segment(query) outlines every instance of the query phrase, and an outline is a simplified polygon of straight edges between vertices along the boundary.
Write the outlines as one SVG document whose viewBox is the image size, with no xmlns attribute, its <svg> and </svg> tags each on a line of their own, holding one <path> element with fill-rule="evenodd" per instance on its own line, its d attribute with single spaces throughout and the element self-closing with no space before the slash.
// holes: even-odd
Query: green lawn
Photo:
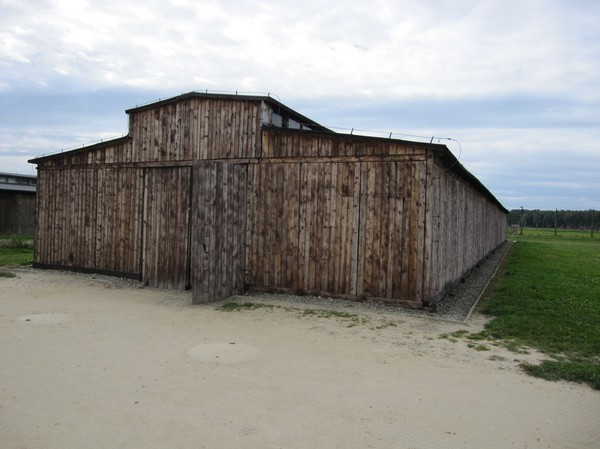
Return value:
<svg viewBox="0 0 600 449">
<path fill-rule="evenodd" d="M 18 236 L 12 235 L 4 235 L 0 234 L 0 242 L 3 242 L 0 246 L 0 267 L 14 266 L 27 265 L 33 263 L 33 249 L 27 247 L 26 242 L 33 240 L 33 236 L 29 235 L 22 235 Z"/>
<path fill-rule="evenodd" d="M 497 286 L 483 304 L 482 312 L 495 317 L 480 335 L 488 338 L 501 339 L 536 348 L 554 358 L 538 366 L 526 365 L 522 367 L 530 374 L 553 380 L 560 379 L 589 383 L 593 388 L 600 389 L 600 238 L 591 238 L 589 232 L 569 231 L 559 231 L 556 237 L 552 230 L 541 230 L 525 229 L 523 234 L 509 235 L 510 239 L 517 240 Z"/>
</svg>

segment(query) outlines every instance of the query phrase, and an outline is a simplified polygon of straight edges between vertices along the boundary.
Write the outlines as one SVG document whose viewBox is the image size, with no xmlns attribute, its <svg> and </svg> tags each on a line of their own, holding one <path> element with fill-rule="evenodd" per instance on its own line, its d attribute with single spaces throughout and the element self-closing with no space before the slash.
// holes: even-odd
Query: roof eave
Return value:
<svg viewBox="0 0 600 449">
<path fill-rule="evenodd" d="M 129 135 L 127 135 L 122 137 L 114 139 L 104 141 L 86 146 L 67 151 L 63 151 L 56 153 L 31 159 L 26 162 L 34 164 L 39 164 L 44 162 L 50 160 L 62 157 L 68 155 L 73 155 L 102 148 L 108 146 L 116 144 L 123 143 L 131 139 Z"/>
<path fill-rule="evenodd" d="M 444 145 L 440 145 L 446 149 L 442 151 L 438 148 L 433 148 L 436 152 L 437 159 L 445 169 L 459 178 L 465 180 L 477 190 L 483 194 L 491 201 L 495 204 L 505 213 L 510 212 L 502 204 L 480 180 L 461 164 L 451 151 Z"/>
</svg>

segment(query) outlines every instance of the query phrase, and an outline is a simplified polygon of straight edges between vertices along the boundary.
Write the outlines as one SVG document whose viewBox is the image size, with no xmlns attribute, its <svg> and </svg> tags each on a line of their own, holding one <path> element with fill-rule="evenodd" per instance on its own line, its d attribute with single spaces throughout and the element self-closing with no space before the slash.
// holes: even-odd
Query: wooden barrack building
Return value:
<svg viewBox="0 0 600 449">
<path fill-rule="evenodd" d="M 506 208 L 442 145 L 334 133 L 268 96 L 223 95 L 194 92 L 128 110 L 129 131 L 126 137 L 29 161 L 38 165 L 35 267 L 107 273 L 139 279 L 152 287 L 179 289 L 191 288 L 194 303 L 218 300 L 246 290 L 315 294 L 420 307 L 438 302 L 447 287 L 453 284 L 505 240 Z"/>
<path fill-rule="evenodd" d="M 36 185 L 36 177 L 29 175 L 6 173 L 0 172 L 0 234 L 9 235 L 14 234 L 19 235 L 30 234 L 34 234 L 34 228 Z"/>
</svg>

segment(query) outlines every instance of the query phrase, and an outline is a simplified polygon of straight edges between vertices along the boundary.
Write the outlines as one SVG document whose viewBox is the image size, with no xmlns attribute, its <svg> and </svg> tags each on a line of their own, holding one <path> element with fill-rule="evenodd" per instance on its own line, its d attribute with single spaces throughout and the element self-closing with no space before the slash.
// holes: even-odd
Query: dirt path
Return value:
<svg viewBox="0 0 600 449">
<path fill-rule="evenodd" d="M 326 313 L 304 313 L 301 305 L 270 301 L 274 307 L 224 313 L 213 306 L 190 306 L 189 294 L 124 286 L 86 276 L 24 269 L 14 279 L 0 279 L 0 447 L 37 449 L 92 448 L 287 448 L 557 448 L 597 448 L 599 439 L 600 393 L 578 384 L 544 382 L 520 373 L 514 360 L 535 359 L 537 355 L 518 355 L 496 347 L 484 352 L 467 348 L 465 340 L 455 342 L 439 336 L 463 329 L 476 332 L 483 324 L 483 318 L 477 315 L 466 325 L 397 314 L 362 311 L 351 317 L 336 317 Z"/>
</svg>

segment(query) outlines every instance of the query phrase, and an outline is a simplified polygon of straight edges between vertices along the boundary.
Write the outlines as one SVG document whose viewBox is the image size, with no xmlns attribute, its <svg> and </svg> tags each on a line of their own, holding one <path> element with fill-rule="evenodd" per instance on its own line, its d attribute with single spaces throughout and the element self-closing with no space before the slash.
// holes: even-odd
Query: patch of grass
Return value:
<svg viewBox="0 0 600 449">
<path fill-rule="evenodd" d="M 482 312 L 495 317 L 479 335 L 484 339 L 501 339 L 506 347 L 522 353 L 524 346 L 535 348 L 551 356 L 562 356 L 561 361 L 543 363 L 535 368 L 529 364 L 524 369 L 530 374 L 545 378 L 571 380 L 596 385 L 598 372 L 600 368 L 600 239 L 591 239 L 588 233 L 561 231 L 556 237 L 551 230 L 533 231 L 528 229 L 521 235 L 514 236 L 518 241 L 514 246 L 497 287 L 484 301 Z"/>
<path fill-rule="evenodd" d="M 358 315 L 345 312 L 327 309 L 304 309 L 303 315 L 313 315 L 322 318 L 358 318 Z"/>
<path fill-rule="evenodd" d="M 451 333 L 452 336 L 457 337 L 461 337 L 466 335 L 470 332 L 468 330 L 462 329 L 464 330 L 459 330 Z"/>
<path fill-rule="evenodd" d="M 19 266 L 28 265 L 33 263 L 33 249 L 27 248 L 0 248 L 0 266 L 4 267 L 13 266 Z"/>
<path fill-rule="evenodd" d="M 474 333 L 476 334 L 471 334 L 465 335 L 466 338 L 473 341 L 487 340 L 491 340 L 492 338 L 491 336 L 480 333 Z"/>
<path fill-rule="evenodd" d="M 15 278 L 16 276 L 14 273 L 10 272 L 2 271 L 0 269 L 0 278 Z"/>
<path fill-rule="evenodd" d="M 354 327 L 359 325 L 363 325 L 369 323 L 369 319 L 365 317 L 361 317 L 355 314 L 348 313 L 346 312 L 328 309 L 304 309 L 301 316 L 311 316 L 319 318 L 323 318 L 327 319 L 331 318 L 335 318 L 344 322 L 348 322 L 347 327 Z"/>
<path fill-rule="evenodd" d="M 443 333 L 438 336 L 439 339 L 445 339 L 454 343 L 458 342 L 459 341 L 454 334 L 451 334 Z"/>
<path fill-rule="evenodd" d="M 500 339 L 499 344 L 508 350 L 514 353 L 519 354 L 529 354 L 530 352 L 527 347 L 528 346 L 524 346 L 513 340 L 501 340 Z"/>
<path fill-rule="evenodd" d="M 26 234 L 0 234 L 0 248 L 24 248 L 33 249 L 33 242 L 34 236 Z"/>
<path fill-rule="evenodd" d="M 467 345 L 468 347 L 477 351 L 489 351 L 490 349 L 489 347 L 483 344 L 467 343 Z"/>
<path fill-rule="evenodd" d="M 332 318 L 337 319 L 343 322 L 348 322 L 347 327 L 354 327 L 360 325 L 364 325 L 370 323 L 368 318 L 342 311 L 327 309 L 304 309 L 284 307 L 278 305 L 274 305 L 251 302 L 241 302 L 231 301 L 223 304 L 215 309 L 225 312 L 230 312 L 248 310 L 253 310 L 261 308 L 265 308 L 272 309 L 276 308 L 298 313 L 300 317 L 311 317 L 328 319 Z M 375 328 L 380 329 L 391 326 L 396 326 L 397 323 L 391 322 L 385 322 Z"/>
<path fill-rule="evenodd" d="M 276 306 L 266 304 L 249 302 L 237 303 L 239 302 L 227 302 L 217 308 L 217 310 L 228 312 L 247 310 L 253 310 L 261 308 L 268 308 L 272 309 Z"/>
<path fill-rule="evenodd" d="M 384 321 L 373 328 L 377 330 L 384 329 L 390 327 L 397 327 L 397 323 L 392 321 Z"/>
<path fill-rule="evenodd" d="M 437 337 L 441 339 L 446 339 L 454 343 L 458 342 L 460 338 L 466 337 L 469 338 L 469 332 L 470 331 L 462 329 L 464 330 L 460 330 L 450 333 L 451 334 L 445 333 L 441 334 Z"/>
<path fill-rule="evenodd" d="M 539 365 L 525 364 L 521 364 L 521 368 L 529 374 L 537 377 L 552 381 L 564 380 L 582 383 L 586 383 L 596 390 L 600 390 L 600 364 L 595 364 L 587 362 L 546 360 Z"/>
<path fill-rule="evenodd" d="M 471 333 L 467 330 L 460 330 L 448 334 L 444 333 L 439 335 L 438 338 L 442 339 L 446 339 L 452 342 L 457 342 L 462 338 L 468 339 L 467 347 L 481 351 L 491 349 L 483 343 L 476 344 L 475 342 L 480 342 L 484 341 L 494 346 L 501 346 L 514 353 L 525 354 L 529 353 L 526 347 L 512 340 L 507 340 L 497 339 L 484 331 L 476 333 Z"/>
<path fill-rule="evenodd" d="M 504 357 L 497 355 L 492 355 L 488 357 L 489 360 L 494 361 L 504 361 L 508 360 Z"/>
</svg>

